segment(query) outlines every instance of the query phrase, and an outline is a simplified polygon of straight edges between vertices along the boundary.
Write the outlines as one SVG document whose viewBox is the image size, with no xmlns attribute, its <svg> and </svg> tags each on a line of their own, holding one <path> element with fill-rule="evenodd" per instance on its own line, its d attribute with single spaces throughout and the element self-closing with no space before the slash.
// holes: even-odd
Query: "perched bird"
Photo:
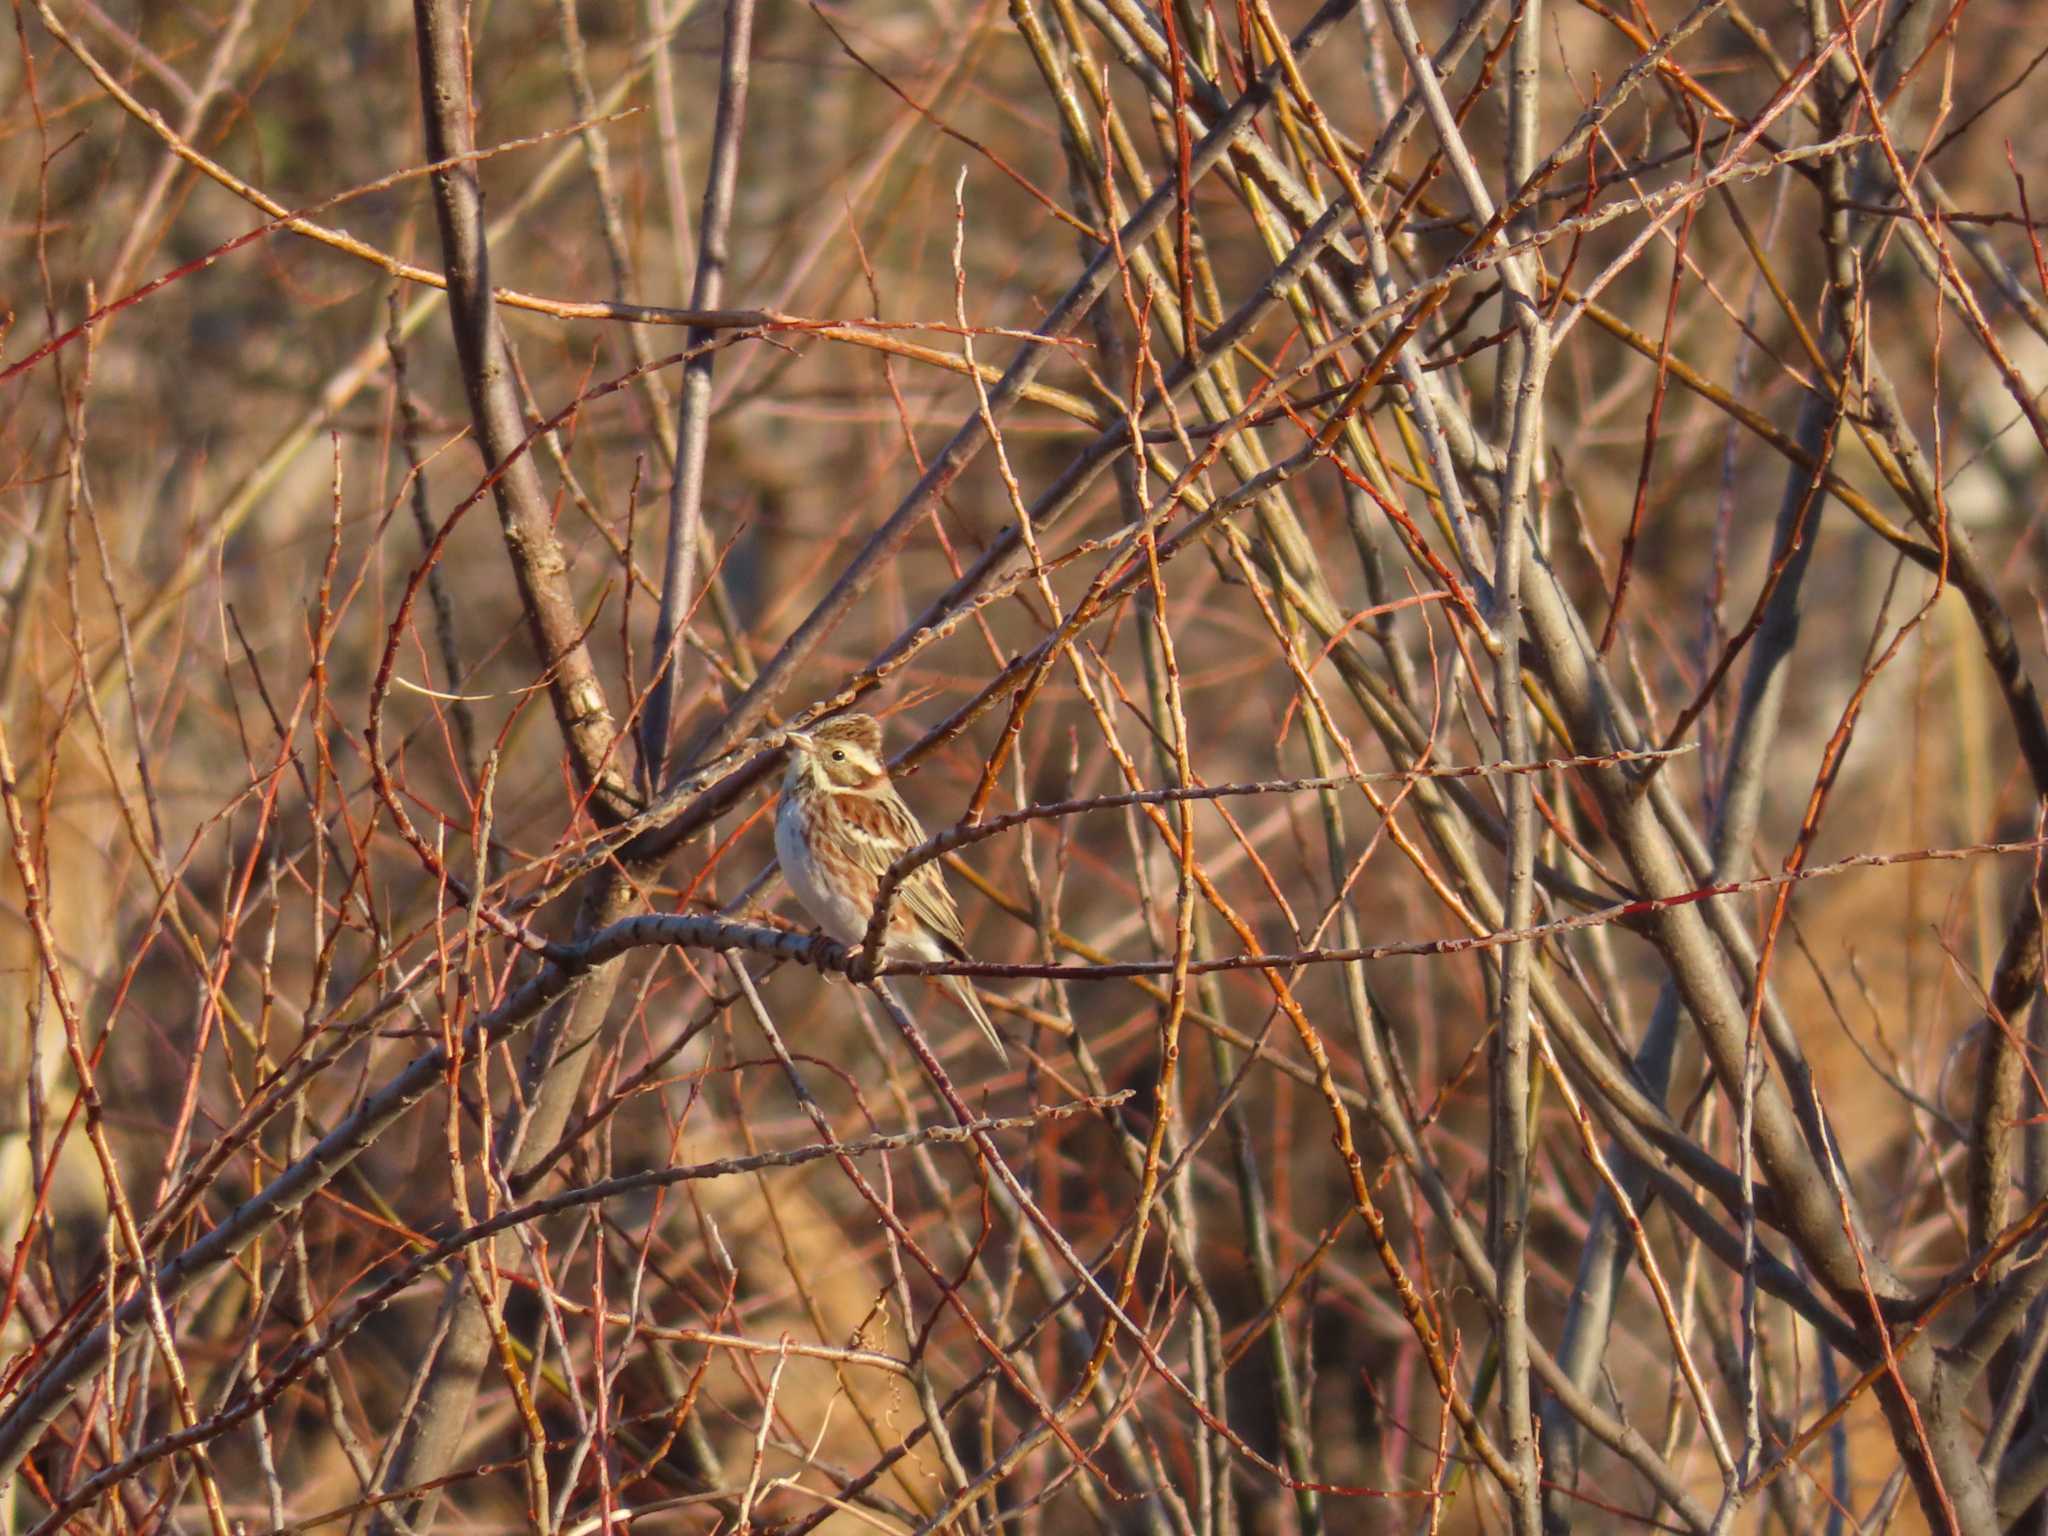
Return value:
<svg viewBox="0 0 2048 1536">
<path fill-rule="evenodd" d="M 776 848 L 783 873 L 804 908 L 829 936 L 845 944 L 858 944 L 868 927 L 883 874 L 900 855 L 925 841 L 925 832 L 892 785 L 881 752 L 882 728 L 871 716 L 856 714 L 831 718 L 808 733 L 787 732 L 789 759 L 776 824 Z M 883 943 L 884 955 L 924 961 L 966 960 L 963 927 L 938 863 L 922 863 L 896 887 Z M 1007 1061 L 1007 1052 L 966 976 L 941 977 L 964 1005 L 1000 1057 Z"/>
</svg>

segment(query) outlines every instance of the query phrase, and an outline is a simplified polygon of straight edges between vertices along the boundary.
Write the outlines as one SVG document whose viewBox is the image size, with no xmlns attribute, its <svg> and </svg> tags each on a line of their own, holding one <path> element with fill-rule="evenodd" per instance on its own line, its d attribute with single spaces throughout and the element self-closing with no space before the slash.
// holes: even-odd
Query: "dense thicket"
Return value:
<svg viewBox="0 0 2048 1536">
<path fill-rule="evenodd" d="M 0 70 L 0 937 L 0 1517 L 9 1532 L 514 1529 L 1238 1532 L 2038 1528 L 2048 1487 L 2048 1112 L 2040 807 L 2048 800 L 2041 516 L 2048 374 L 2039 8 L 2022 4 L 1324 0 L 313 5 L 22 0 Z M 854 707 L 884 718 L 898 786 L 935 838 L 893 868 L 944 859 L 1006 1065 L 930 980 L 814 935 L 775 873 L 770 827 L 785 730 Z"/>
</svg>

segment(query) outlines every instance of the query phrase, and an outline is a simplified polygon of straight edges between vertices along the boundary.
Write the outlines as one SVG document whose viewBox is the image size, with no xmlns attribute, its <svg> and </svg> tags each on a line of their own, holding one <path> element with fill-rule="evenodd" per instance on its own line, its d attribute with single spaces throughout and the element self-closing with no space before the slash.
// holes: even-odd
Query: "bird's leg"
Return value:
<svg viewBox="0 0 2048 1536">
<path fill-rule="evenodd" d="M 847 976 L 857 984 L 865 984 L 872 981 L 881 958 L 879 954 L 870 954 L 868 946 L 864 944 L 856 944 L 848 947 L 848 957 Z"/>
</svg>

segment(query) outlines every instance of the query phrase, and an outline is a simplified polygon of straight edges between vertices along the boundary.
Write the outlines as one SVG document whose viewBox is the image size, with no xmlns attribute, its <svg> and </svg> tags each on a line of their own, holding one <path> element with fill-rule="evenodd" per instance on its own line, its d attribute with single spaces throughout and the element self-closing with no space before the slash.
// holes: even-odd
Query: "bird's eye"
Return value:
<svg viewBox="0 0 2048 1536">
<path fill-rule="evenodd" d="M 844 761 L 846 757 L 845 752 L 841 749 L 835 749 L 832 754 L 833 761 Z"/>
</svg>

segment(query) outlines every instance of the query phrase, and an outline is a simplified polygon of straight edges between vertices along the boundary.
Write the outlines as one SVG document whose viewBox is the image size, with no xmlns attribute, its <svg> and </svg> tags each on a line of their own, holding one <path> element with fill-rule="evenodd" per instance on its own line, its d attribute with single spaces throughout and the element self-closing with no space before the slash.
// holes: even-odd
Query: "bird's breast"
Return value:
<svg viewBox="0 0 2048 1536">
<path fill-rule="evenodd" d="M 806 812 L 798 796 L 786 796 L 777 814 L 775 838 L 778 858 L 788 884 L 807 913 L 829 936 L 845 944 L 856 943 L 864 934 L 870 913 L 825 873 L 813 853 Z"/>
</svg>

